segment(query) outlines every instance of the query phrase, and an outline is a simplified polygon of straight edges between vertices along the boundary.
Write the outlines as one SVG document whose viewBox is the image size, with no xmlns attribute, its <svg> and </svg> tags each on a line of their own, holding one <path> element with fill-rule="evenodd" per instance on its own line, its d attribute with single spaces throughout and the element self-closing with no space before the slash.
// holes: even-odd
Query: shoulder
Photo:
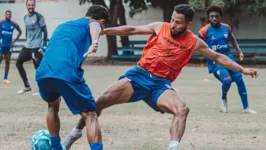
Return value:
<svg viewBox="0 0 266 150">
<path fill-rule="evenodd" d="M 203 37 L 206 37 L 207 31 L 210 27 L 210 24 L 208 24 L 206 25 L 199 30 L 199 34 Z"/>
<path fill-rule="evenodd" d="M 13 26 L 18 26 L 18 24 L 14 21 L 10 21 L 15 25 Z"/>
<path fill-rule="evenodd" d="M 35 12 L 35 14 L 38 20 L 39 20 L 43 18 L 45 17 L 41 14 L 37 12 Z"/>
<path fill-rule="evenodd" d="M 230 25 L 229 25 L 225 23 L 221 23 L 222 26 L 226 28 L 230 31 L 231 31 L 231 29 Z"/>
</svg>

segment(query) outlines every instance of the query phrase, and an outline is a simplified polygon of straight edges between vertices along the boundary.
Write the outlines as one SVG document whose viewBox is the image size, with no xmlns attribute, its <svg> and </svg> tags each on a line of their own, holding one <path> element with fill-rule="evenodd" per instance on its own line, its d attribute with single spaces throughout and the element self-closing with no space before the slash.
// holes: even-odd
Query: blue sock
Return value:
<svg viewBox="0 0 266 150">
<path fill-rule="evenodd" d="M 4 73 L 4 79 L 7 79 L 8 77 L 8 73 Z"/>
<path fill-rule="evenodd" d="M 96 143 L 91 143 L 90 145 L 90 149 L 93 150 L 103 150 L 103 146 L 102 142 L 94 142 Z"/>
<path fill-rule="evenodd" d="M 60 136 L 55 136 L 57 137 L 50 137 L 51 141 L 51 145 L 53 150 L 62 150 L 62 147 L 60 142 L 61 142 Z"/>
<path fill-rule="evenodd" d="M 235 81 L 237 85 L 239 94 L 241 98 L 243 106 L 244 109 L 248 108 L 248 103 L 247 92 L 245 84 L 241 76 L 239 79 L 238 77 Z"/>
<path fill-rule="evenodd" d="M 222 100 L 227 100 L 227 94 L 230 88 L 232 82 L 231 77 L 230 79 L 226 79 L 222 81 Z"/>
</svg>

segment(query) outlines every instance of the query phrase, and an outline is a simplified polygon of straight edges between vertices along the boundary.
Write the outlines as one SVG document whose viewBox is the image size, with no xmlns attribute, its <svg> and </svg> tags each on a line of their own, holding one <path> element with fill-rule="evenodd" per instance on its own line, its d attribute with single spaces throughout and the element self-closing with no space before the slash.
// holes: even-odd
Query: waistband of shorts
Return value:
<svg viewBox="0 0 266 150">
<path fill-rule="evenodd" d="M 134 69 L 143 74 L 150 77 L 150 78 L 163 80 L 167 80 L 169 79 L 159 77 L 151 73 L 145 69 L 140 66 L 139 67 L 138 65 L 134 67 Z"/>
</svg>

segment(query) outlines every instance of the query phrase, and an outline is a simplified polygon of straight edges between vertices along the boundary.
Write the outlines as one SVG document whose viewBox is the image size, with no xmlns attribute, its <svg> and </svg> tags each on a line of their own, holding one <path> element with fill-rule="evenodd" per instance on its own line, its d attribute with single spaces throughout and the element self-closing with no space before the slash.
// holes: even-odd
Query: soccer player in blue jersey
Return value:
<svg viewBox="0 0 266 150">
<path fill-rule="evenodd" d="M 51 136 L 51 144 L 53 150 L 60 150 L 64 147 L 60 143 L 61 140 L 59 134 L 60 126 L 60 122 L 58 114 L 61 99 L 60 96 L 63 97 L 68 107 L 73 114 L 80 114 L 86 123 L 87 137 L 91 150 L 102 150 L 103 148 L 99 125 L 97 119 L 96 108 L 96 104 L 91 92 L 83 77 L 83 70 L 81 67 L 83 62 L 90 53 L 95 53 L 98 46 L 98 40 L 103 26 L 107 23 L 109 18 L 108 9 L 102 6 L 94 5 L 89 8 L 85 17 L 72 21 L 66 22 L 58 26 L 55 30 L 52 36 L 42 61 L 36 72 L 36 79 L 41 97 L 48 103 L 47 126 Z"/>
<path fill-rule="evenodd" d="M 8 9 L 5 13 L 5 20 L 0 20 L 0 35 L 2 40 L 2 44 L 0 41 L 0 65 L 4 57 L 5 61 L 6 60 L 5 64 L 5 68 L 4 77 L 3 83 L 11 83 L 8 79 L 8 74 L 9 70 L 10 60 L 12 52 L 12 45 L 18 40 L 22 33 L 22 32 L 18 24 L 15 22 L 11 20 L 12 16 L 12 12 L 9 10 Z M 18 32 L 18 34 L 16 38 L 12 41 L 13 33 L 13 32 L 15 28 Z"/>
<path fill-rule="evenodd" d="M 201 28 L 199 32 L 199 37 L 205 41 L 211 49 L 217 52 L 227 55 L 231 60 L 235 61 L 235 60 L 230 52 L 228 45 L 229 41 L 230 41 L 239 54 L 239 60 L 242 61 L 244 56 L 231 30 L 230 26 L 226 24 L 221 22 L 222 14 L 223 16 L 222 9 L 218 6 L 212 5 L 207 8 L 207 15 L 210 23 Z M 218 80 L 222 82 L 222 89 L 221 108 L 220 112 L 228 112 L 227 99 L 227 94 L 230 88 L 232 82 L 235 82 L 238 88 L 239 95 L 240 95 L 245 113 L 256 114 L 257 112 L 249 108 L 248 102 L 247 91 L 241 73 L 236 71 L 226 69 L 213 61 L 209 59 L 207 59 L 209 73 L 212 73 Z"/>
</svg>

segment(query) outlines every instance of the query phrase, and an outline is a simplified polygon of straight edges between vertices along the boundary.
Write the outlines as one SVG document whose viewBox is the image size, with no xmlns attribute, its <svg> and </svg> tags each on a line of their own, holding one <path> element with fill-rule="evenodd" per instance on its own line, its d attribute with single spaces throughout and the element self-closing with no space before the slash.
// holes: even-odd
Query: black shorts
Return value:
<svg viewBox="0 0 266 150">
<path fill-rule="evenodd" d="M 43 56 L 42 52 L 38 50 L 41 48 L 29 48 L 23 47 L 18 57 L 18 60 L 23 61 L 28 61 L 34 59 L 41 59 Z"/>
</svg>

